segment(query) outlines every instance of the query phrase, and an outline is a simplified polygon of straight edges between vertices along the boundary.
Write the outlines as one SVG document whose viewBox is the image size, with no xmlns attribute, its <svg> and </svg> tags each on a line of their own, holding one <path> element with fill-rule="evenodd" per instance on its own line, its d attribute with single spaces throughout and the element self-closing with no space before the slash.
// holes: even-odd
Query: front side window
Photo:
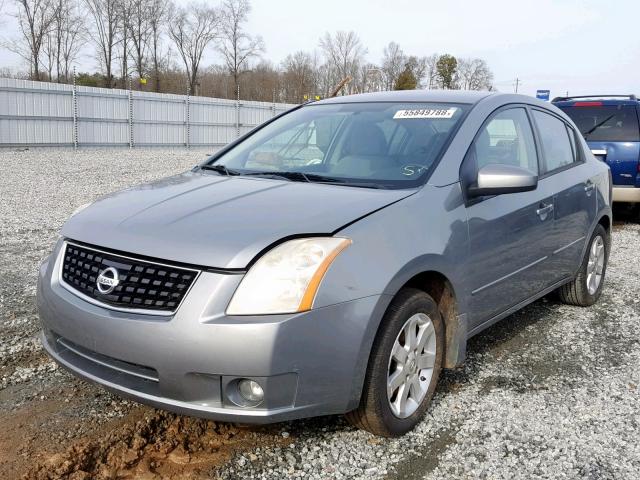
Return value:
<svg viewBox="0 0 640 480">
<path fill-rule="evenodd" d="M 477 169 L 489 164 L 503 164 L 516 166 L 528 169 L 537 174 L 538 168 L 537 158 L 533 134 L 527 114 L 524 108 L 512 108 L 498 113 L 489 121 L 476 138 L 474 147 Z"/>
<path fill-rule="evenodd" d="M 561 120 L 556 117 L 538 110 L 534 110 L 533 115 L 539 131 L 541 139 L 541 145 L 544 155 L 545 164 L 543 169 L 544 173 L 553 171 L 571 164 L 575 161 L 574 152 L 566 124 Z"/>
<path fill-rule="evenodd" d="M 443 152 L 467 109 L 468 105 L 421 103 L 352 103 L 348 104 L 322 104 L 305 106 L 286 115 L 267 125 L 205 167 L 223 166 L 230 175 L 279 176 L 295 180 L 380 188 L 410 188 L 422 184 L 436 161 Z"/>
</svg>

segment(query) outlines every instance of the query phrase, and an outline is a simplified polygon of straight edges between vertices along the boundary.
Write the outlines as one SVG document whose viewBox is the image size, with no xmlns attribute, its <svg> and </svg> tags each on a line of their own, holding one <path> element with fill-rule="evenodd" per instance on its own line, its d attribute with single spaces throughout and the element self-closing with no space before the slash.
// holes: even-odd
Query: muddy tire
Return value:
<svg viewBox="0 0 640 480">
<path fill-rule="evenodd" d="M 610 247 L 610 240 L 605 230 L 601 225 L 597 225 L 590 239 L 580 268 L 575 278 L 570 282 L 564 285 L 558 289 L 558 294 L 561 301 L 566 304 L 585 307 L 590 306 L 596 303 L 600 296 L 603 288 Z"/>
<path fill-rule="evenodd" d="M 380 436 L 390 437 L 399 436 L 413 429 L 426 412 L 435 391 L 442 365 L 444 349 L 444 330 L 437 304 L 429 295 L 419 289 L 407 288 L 399 292 L 385 313 L 372 348 L 359 407 L 345 416 L 355 426 Z"/>
</svg>

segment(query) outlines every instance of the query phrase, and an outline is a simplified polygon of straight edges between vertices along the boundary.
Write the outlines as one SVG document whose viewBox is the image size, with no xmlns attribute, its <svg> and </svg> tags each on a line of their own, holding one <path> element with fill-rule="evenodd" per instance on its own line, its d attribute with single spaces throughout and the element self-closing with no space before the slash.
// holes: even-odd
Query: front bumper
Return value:
<svg viewBox="0 0 640 480">
<path fill-rule="evenodd" d="M 87 302 L 62 286 L 59 279 L 61 241 L 53 254 L 41 267 L 38 282 L 38 308 L 43 329 L 42 340 L 46 351 L 61 365 L 77 375 L 137 401 L 175 412 L 219 420 L 249 423 L 266 423 L 312 416 L 342 413 L 352 410 L 358 405 L 370 350 L 378 323 L 390 299 L 386 296 L 373 296 L 328 306 L 300 314 L 234 317 L 224 315 L 228 301 L 241 279 L 241 275 L 202 272 L 177 312 L 171 316 L 143 315 L 116 311 Z M 249 378 L 260 383 L 265 393 L 265 400 L 255 408 L 238 405 L 236 383 L 239 378 Z"/>
<path fill-rule="evenodd" d="M 640 187 L 628 186 L 613 186 L 613 192 L 612 196 L 613 198 L 613 202 L 621 202 L 640 203 Z"/>
</svg>

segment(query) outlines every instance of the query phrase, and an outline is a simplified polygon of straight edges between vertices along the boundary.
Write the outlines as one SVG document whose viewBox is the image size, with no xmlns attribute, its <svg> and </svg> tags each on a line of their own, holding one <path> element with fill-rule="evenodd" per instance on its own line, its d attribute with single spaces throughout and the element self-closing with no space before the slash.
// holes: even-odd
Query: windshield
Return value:
<svg viewBox="0 0 640 480">
<path fill-rule="evenodd" d="M 627 105 L 616 105 L 618 106 L 570 107 L 562 107 L 562 109 L 574 122 L 579 129 L 587 141 L 640 141 L 640 132 L 638 123 L 638 119 L 635 106 Z"/>
<path fill-rule="evenodd" d="M 377 188 L 408 188 L 420 185 L 445 148 L 468 106 L 456 104 L 410 103 L 351 103 L 343 104 L 309 105 L 289 113 L 267 125 L 233 148 L 202 168 L 216 169 L 219 174 L 238 175 L 277 176 L 296 181 L 307 181 Z"/>
</svg>

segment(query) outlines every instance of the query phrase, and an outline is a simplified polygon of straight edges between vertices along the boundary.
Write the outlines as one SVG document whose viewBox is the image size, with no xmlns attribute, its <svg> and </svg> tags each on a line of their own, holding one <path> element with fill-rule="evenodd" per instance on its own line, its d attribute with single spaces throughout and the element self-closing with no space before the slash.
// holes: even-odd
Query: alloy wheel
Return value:
<svg viewBox="0 0 640 480">
<path fill-rule="evenodd" d="M 601 283 L 604 270 L 605 260 L 605 252 L 604 241 L 602 237 L 598 235 L 594 239 L 590 247 L 589 256 L 587 267 L 586 285 L 590 295 L 594 295 L 598 289 Z"/>
<path fill-rule="evenodd" d="M 394 341 L 388 365 L 387 394 L 390 407 L 394 415 L 399 418 L 407 418 L 417 410 L 427 393 L 433 372 L 436 358 L 436 333 L 431 319 L 424 313 L 418 313 L 413 315 L 407 320 Z"/>
</svg>

